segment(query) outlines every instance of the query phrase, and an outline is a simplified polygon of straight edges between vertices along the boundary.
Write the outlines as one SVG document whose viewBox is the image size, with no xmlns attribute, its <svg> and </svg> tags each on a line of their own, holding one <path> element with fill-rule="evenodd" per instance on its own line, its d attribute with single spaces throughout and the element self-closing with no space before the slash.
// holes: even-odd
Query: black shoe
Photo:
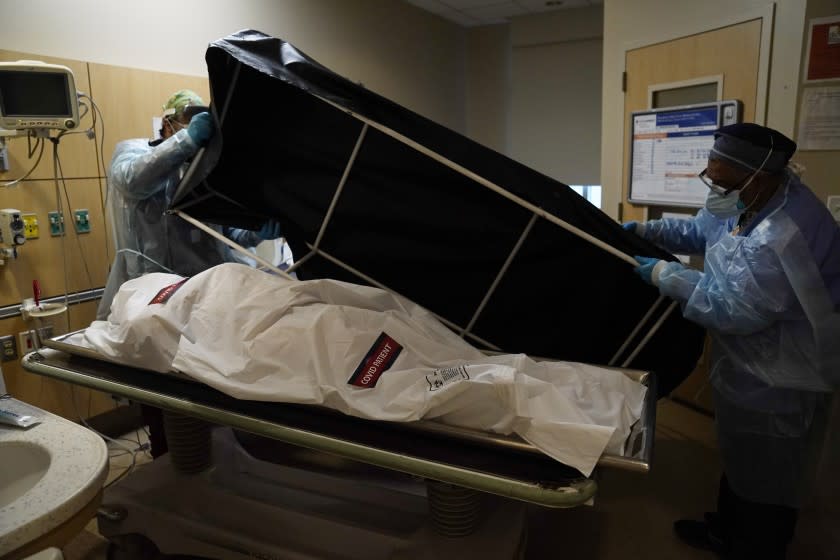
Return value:
<svg viewBox="0 0 840 560">
<path fill-rule="evenodd" d="M 722 558 L 725 554 L 726 548 L 724 541 L 721 537 L 706 521 L 686 520 L 679 520 L 674 523 L 674 530 L 679 539 L 688 545 L 694 548 L 712 551 Z"/>
</svg>

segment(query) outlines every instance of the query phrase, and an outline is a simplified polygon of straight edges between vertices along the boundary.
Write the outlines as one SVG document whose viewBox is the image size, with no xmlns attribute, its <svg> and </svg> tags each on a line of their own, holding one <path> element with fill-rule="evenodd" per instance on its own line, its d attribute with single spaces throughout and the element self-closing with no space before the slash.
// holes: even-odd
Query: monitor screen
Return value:
<svg viewBox="0 0 840 560">
<path fill-rule="evenodd" d="M 71 101 L 68 97 L 69 86 L 67 74 L 55 72 L 31 72 L 12 70 L 1 70 L 0 75 L 0 113 L 5 117 L 72 117 Z"/>
<path fill-rule="evenodd" d="M 640 204 L 699 207 L 704 204 L 708 189 L 697 176 L 707 166 L 708 156 L 714 141 L 714 133 L 720 126 L 739 121 L 740 105 L 738 101 L 722 101 L 705 104 L 633 112 L 631 119 L 631 144 L 629 201 Z"/>
</svg>

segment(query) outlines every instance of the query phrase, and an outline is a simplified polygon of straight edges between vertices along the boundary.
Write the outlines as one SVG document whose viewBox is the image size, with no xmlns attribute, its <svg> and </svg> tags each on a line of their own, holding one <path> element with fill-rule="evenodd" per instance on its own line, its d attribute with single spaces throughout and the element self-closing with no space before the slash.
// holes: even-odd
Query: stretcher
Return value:
<svg viewBox="0 0 840 560">
<path fill-rule="evenodd" d="M 552 508 L 570 508 L 593 502 L 597 492 L 596 471 L 607 467 L 646 473 L 650 469 L 655 428 L 656 376 L 648 372 L 616 368 L 616 375 L 627 375 L 648 387 L 643 413 L 628 439 L 623 456 L 603 454 L 593 475 L 588 478 L 547 456 L 520 438 L 453 427 L 428 420 L 404 423 L 374 421 L 351 417 L 322 407 L 238 400 L 180 374 L 162 374 L 129 367 L 105 359 L 94 351 L 65 342 L 73 333 L 44 341 L 44 348 L 23 357 L 22 366 L 28 371 L 163 409 L 169 416 L 234 429 L 236 443 L 224 432 L 213 431 L 212 437 L 199 436 L 212 450 L 213 457 L 187 460 L 210 461 L 192 471 L 212 472 L 213 480 L 182 473 L 160 458 L 106 492 L 99 529 L 119 543 L 130 525 L 121 515 L 134 510 L 128 517 L 149 531 L 152 518 L 163 524 L 154 539 L 165 553 L 204 553 L 209 557 L 247 557 L 251 554 L 290 554 L 289 549 L 275 550 L 252 534 L 247 546 L 238 541 L 255 526 L 241 527 L 224 539 L 219 536 L 231 519 L 208 521 L 202 513 L 203 531 L 185 520 L 194 514 L 196 496 L 216 496 L 215 501 L 235 500 L 223 508 L 232 511 L 256 505 L 248 493 L 259 495 L 271 517 L 280 515 L 277 508 L 288 502 L 288 480 L 307 479 L 303 486 L 317 488 L 318 516 L 298 520 L 303 505 L 283 506 L 293 513 L 298 533 L 323 530 L 321 523 L 336 524 L 332 507 L 327 514 L 320 503 L 325 487 L 356 504 L 366 515 L 387 508 L 405 508 L 386 516 L 400 528 L 383 529 L 382 520 L 372 522 L 377 529 L 351 538 L 372 548 L 359 548 L 360 557 L 387 557 L 424 558 L 431 539 L 443 538 L 439 547 L 465 546 L 474 551 L 479 541 L 487 544 L 486 558 L 506 558 L 525 545 L 524 506 L 530 504 Z M 179 522 L 193 527 L 181 534 L 191 542 L 186 549 L 165 541 Z M 300 467 L 300 454 L 313 453 L 323 458 Z M 486 513 L 464 513 L 480 502 Z M 173 462 L 179 453 L 177 442 L 169 444 Z M 323 550 L 311 557 L 329 557 L 333 552 Z M 351 525 L 358 532 L 360 523 L 357 512 Z M 347 497 L 365 487 L 364 497 Z M 370 508 L 371 494 L 382 502 Z M 328 457 L 329 468 L 323 473 L 324 457 Z M 195 448 L 199 443 L 187 441 L 186 448 Z M 238 556 L 230 550 L 249 551 Z"/>
</svg>

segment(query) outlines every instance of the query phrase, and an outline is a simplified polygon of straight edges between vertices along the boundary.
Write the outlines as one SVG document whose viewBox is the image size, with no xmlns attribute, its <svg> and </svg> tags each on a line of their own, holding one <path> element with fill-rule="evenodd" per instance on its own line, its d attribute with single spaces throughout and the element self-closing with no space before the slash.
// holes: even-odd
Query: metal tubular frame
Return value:
<svg viewBox="0 0 840 560">
<path fill-rule="evenodd" d="M 436 318 L 452 328 L 463 337 L 468 337 L 485 345 L 492 350 L 500 350 L 496 345 L 484 340 L 470 332 L 531 230 L 537 218 L 543 218 L 635 267 L 639 265 L 633 257 L 517 196 L 458 164 L 393 130 L 315 94 L 318 99 L 364 123 L 321 225 L 314 244 L 306 243 L 311 251 L 300 258 L 286 271 L 281 270 L 179 210 L 173 212 L 267 268 L 287 277 L 302 264 L 316 255 L 326 259 L 371 284 L 401 297 L 405 297 L 358 270 L 321 250 L 320 245 L 369 128 L 373 128 L 457 172 L 528 210 L 533 214 L 490 287 L 466 326 L 460 326 L 433 313 Z M 644 326 L 648 323 L 664 296 L 660 296 L 642 318 L 610 361 L 609 365 L 613 365 Z M 624 363 L 625 367 L 641 351 L 674 309 L 675 302 L 664 312 Z M 241 66 L 239 62 L 219 122 L 224 121 Z"/>
</svg>

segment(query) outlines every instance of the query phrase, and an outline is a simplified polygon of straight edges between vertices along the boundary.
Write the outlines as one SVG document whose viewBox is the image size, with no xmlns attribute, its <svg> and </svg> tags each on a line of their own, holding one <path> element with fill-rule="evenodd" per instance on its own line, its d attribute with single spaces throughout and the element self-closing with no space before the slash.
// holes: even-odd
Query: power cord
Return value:
<svg viewBox="0 0 840 560">
<path fill-rule="evenodd" d="M 30 154 L 30 159 L 35 150 L 40 149 L 37 159 L 30 169 L 20 178 L 1 184 L 0 187 L 9 187 L 14 186 L 28 178 L 34 171 L 40 163 L 44 150 L 44 144 L 43 138 L 39 137 L 36 141 L 35 147 Z"/>
<path fill-rule="evenodd" d="M 136 429 L 135 432 L 136 442 L 125 438 L 113 438 L 100 432 L 91 426 L 82 416 L 79 410 L 76 398 L 75 385 L 70 385 L 71 393 L 71 398 L 76 416 L 78 417 L 81 424 L 105 440 L 110 442 L 121 449 L 122 451 L 112 455 L 109 449 L 109 463 L 112 458 L 122 457 L 128 454 L 131 454 L 131 464 L 122 471 L 112 480 L 102 487 L 107 489 L 116 484 L 134 471 L 137 466 L 136 459 L 138 453 L 150 451 L 150 443 L 141 443 Z M 121 442 L 126 441 L 133 444 L 137 442 L 138 446 L 133 449 Z"/>
<path fill-rule="evenodd" d="M 88 100 L 93 108 L 91 129 L 87 131 L 88 137 L 92 139 L 97 137 L 96 128 L 97 123 L 99 123 L 101 132 L 99 136 L 100 143 L 97 152 L 98 178 L 98 182 L 100 197 L 100 203 L 103 219 L 103 225 L 105 232 L 105 255 L 109 254 L 109 246 L 107 232 L 108 217 L 107 212 L 108 190 L 107 185 L 108 177 L 107 168 L 104 159 L 105 120 L 98 106 L 90 96 L 81 92 L 77 92 L 77 96 Z M 103 190 L 102 178 L 105 178 L 105 187 Z M 101 165 L 101 174 L 98 172 Z"/>
</svg>

